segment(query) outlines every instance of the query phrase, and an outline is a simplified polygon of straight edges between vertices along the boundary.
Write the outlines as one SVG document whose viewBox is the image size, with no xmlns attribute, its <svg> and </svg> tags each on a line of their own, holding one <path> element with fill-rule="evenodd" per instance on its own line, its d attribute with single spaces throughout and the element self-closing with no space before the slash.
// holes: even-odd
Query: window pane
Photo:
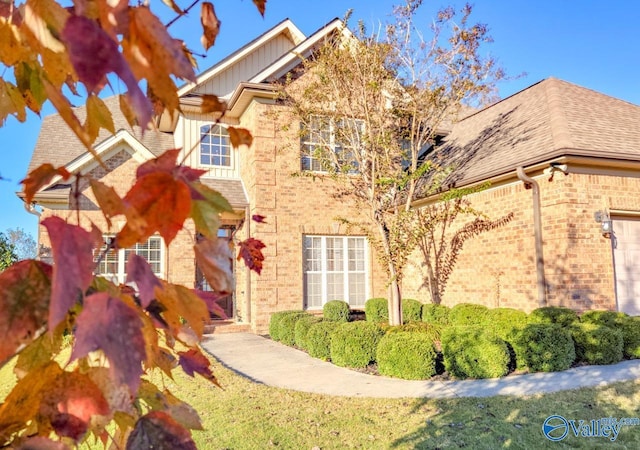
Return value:
<svg viewBox="0 0 640 450">
<path fill-rule="evenodd" d="M 200 131 L 201 135 L 200 152 L 200 162 L 202 165 L 231 166 L 229 137 L 227 130 L 219 125 L 212 126 L 206 125 L 201 127 Z"/>
<path fill-rule="evenodd" d="M 365 273 L 357 274 L 349 273 L 349 299 L 348 301 L 351 306 L 364 306 L 366 299 L 366 278 Z"/>
<path fill-rule="evenodd" d="M 311 308 L 321 307 L 323 303 L 322 300 L 322 287 L 321 282 L 322 278 L 321 274 L 317 273 L 307 273 L 305 276 L 305 288 L 306 307 Z"/>
<path fill-rule="evenodd" d="M 331 274 L 327 274 L 327 301 L 336 300 L 344 300 L 344 273 L 333 273 Z"/>
<path fill-rule="evenodd" d="M 327 271 L 342 271 L 344 267 L 343 258 L 343 238 L 326 238 L 327 244 L 327 253 L 326 257 L 327 261 Z"/>
</svg>

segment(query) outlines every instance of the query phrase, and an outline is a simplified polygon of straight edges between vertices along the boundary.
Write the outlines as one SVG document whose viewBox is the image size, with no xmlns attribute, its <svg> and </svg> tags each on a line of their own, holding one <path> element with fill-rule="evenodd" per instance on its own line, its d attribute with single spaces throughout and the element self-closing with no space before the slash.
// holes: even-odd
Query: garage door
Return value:
<svg viewBox="0 0 640 450">
<path fill-rule="evenodd" d="M 616 294 L 618 310 L 633 315 L 640 315 L 640 218 L 613 218 L 613 229 L 614 233 L 612 241 L 613 246 L 616 286 Z"/>
</svg>

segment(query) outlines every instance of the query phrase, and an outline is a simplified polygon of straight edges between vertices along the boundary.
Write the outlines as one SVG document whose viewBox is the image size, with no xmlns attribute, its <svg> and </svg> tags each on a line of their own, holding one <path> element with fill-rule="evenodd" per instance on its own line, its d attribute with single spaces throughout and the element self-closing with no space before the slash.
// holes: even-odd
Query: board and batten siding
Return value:
<svg viewBox="0 0 640 450">
<path fill-rule="evenodd" d="M 203 177 L 220 178 L 240 178 L 239 163 L 239 158 L 236 151 L 232 149 L 230 153 L 230 166 L 204 166 L 200 164 L 200 131 L 202 126 L 207 126 L 213 124 L 213 121 L 205 115 L 190 114 L 186 118 L 182 116 L 179 118 L 174 135 L 176 146 L 182 148 L 181 157 L 181 161 L 185 154 L 191 152 L 184 163 L 192 167 L 209 171 Z"/>
<path fill-rule="evenodd" d="M 283 35 L 279 35 L 267 43 L 213 77 L 209 80 L 196 88 L 194 92 L 201 94 L 217 95 L 219 97 L 229 97 L 239 83 L 248 81 L 255 75 L 294 48 L 294 43 Z"/>
</svg>

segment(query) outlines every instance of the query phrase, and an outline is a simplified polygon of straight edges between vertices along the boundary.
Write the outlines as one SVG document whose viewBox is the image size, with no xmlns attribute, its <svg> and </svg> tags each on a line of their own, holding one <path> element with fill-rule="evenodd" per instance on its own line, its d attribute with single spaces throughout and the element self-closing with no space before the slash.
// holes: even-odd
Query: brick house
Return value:
<svg viewBox="0 0 640 450">
<path fill-rule="evenodd" d="M 107 168 L 101 167 L 68 130 L 58 115 L 45 116 L 29 169 L 46 162 L 97 178 L 124 194 L 133 181 L 137 165 L 171 148 L 182 148 L 188 165 L 208 170 L 203 180 L 228 198 L 235 212 L 223 215 L 221 236 L 236 232 L 241 239 L 252 235 L 266 243 L 266 262 L 259 277 L 238 264 L 235 291 L 224 304 L 229 316 L 257 333 L 264 333 L 272 312 L 290 309 L 320 310 L 327 300 L 344 299 L 357 309 L 370 297 L 387 296 L 384 276 L 364 235 L 348 235 L 336 217 L 345 216 L 366 221 L 345 199 L 334 199 L 332 180 L 291 176 L 302 169 L 315 168 L 313 156 L 302 151 L 298 125 L 277 102 L 271 83 L 299 65 L 299 55 L 307 55 L 342 23 L 336 19 L 307 37 L 287 19 L 209 69 L 179 91 L 182 114 L 174 120 L 164 116 L 157 119 L 158 130 L 142 134 L 138 128 L 130 128 L 120 114 L 114 114 L 116 135 L 101 132 L 94 147 Z M 457 167 L 449 184 L 467 186 L 489 180 L 492 187 L 472 196 L 473 205 L 493 217 L 512 210 L 516 218 L 507 225 L 466 243 L 444 298 L 445 305 L 466 301 L 531 310 L 538 305 L 538 285 L 542 286 L 547 304 L 564 304 L 578 309 L 605 308 L 636 312 L 631 292 L 639 293 L 638 272 L 640 228 L 639 164 L 640 148 L 640 107 L 550 78 L 456 123 L 437 152 L 438 158 Z M 124 282 L 127 251 L 134 251 L 146 257 L 158 275 L 171 282 L 207 288 L 197 269 L 191 248 L 196 239 L 194 226 L 189 222 L 168 248 L 159 236 L 131 249 L 111 253 L 97 270 L 115 280 Z M 54 183 L 37 194 L 35 202 L 42 210 L 40 220 L 52 215 L 76 218 L 87 228 L 93 222 L 108 235 L 124 224 L 115 222 L 110 231 L 86 183 Z M 522 165 L 524 175 L 539 182 L 542 221 L 543 279 L 537 278 L 532 195 L 515 172 Z M 427 291 L 421 288 L 421 266 L 413 263 L 403 281 L 403 296 L 428 301 Z M 228 110 L 217 125 L 213 116 L 199 113 L 202 94 L 215 94 L 228 101 Z M 250 149 L 231 150 L 226 125 L 246 127 L 255 137 Z M 601 226 L 607 218 L 613 219 L 613 240 L 602 236 Z M 45 258 L 49 240 L 42 226 L 37 237 Z M 264 225 L 249 221 L 253 213 L 267 216 Z M 104 100 L 112 111 L 119 111 L 116 97 Z"/>
<path fill-rule="evenodd" d="M 494 218 L 513 211 L 514 219 L 507 225 L 467 241 L 460 255 L 442 302 L 450 306 L 462 301 L 530 310 L 541 305 L 563 305 L 577 310 L 598 309 L 618 310 L 640 315 L 640 107 L 554 78 L 548 78 L 457 122 L 434 155 L 443 165 L 456 167 L 445 184 L 463 188 L 490 181 L 490 188 L 469 197 L 474 207 Z M 413 265 L 403 287 L 403 295 L 424 298 L 420 285 L 422 267 Z M 418 207 L 436 199 L 428 198 L 415 203 Z M 535 230 L 536 214 L 540 223 L 538 239 Z M 539 196 L 539 213 L 533 206 Z"/>
<path fill-rule="evenodd" d="M 68 130 L 60 116 L 56 114 L 44 118 L 29 170 L 45 162 L 65 167 L 72 173 L 88 174 L 112 186 L 122 196 L 133 183 L 137 165 L 172 148 L 183 148 L 182 157 L 193 148 L 186 160 L 187 164 L 208 171 L 202 181 L 226 196 L 235 211 L 222 216 L 221 236 L 235 232 L 240 239 L 252 236 L 264 242 L 266 260 L 261 275 L 252 274 L 240 263 L 234 268 L 236 276 L 235 293 L 223 302 L 228 315 L 256 332 L 266 332 L 271 312 L 290 309 L 320 310 L 325 302 L 332 299 L 346 299 L 354 308 L 363 307 L 366 299 L 387 293 L 384 277 L 364 236 L 348 234 L 336 217 L 356 217 L 351 203 L 332 198 L 332 181 L 291 176 L 314 163 L 311 154 L 301 156 L 299 128 L 294 122 L 288 128 L 286 115 L 279 113 L 279 123 L 274 122 L 274 112 L 279 109 L 271 82 L 281 77 L 300 63 L 299 54 L 307 54 L 328 35 L 340 27 L 341 21 L 335 20 L 307 38 L 290 20 L 286 20 L 202 73 L 194 84 L 186 85 L 180 89 L 182 115 L 174 120 L 164 116 L 157 118 L 158 130 L 142 134 L 140 129 L 129 127 L 119 112 L 117 96 L 104 100 L 114 115 L 116 135 L 101 132 L 94 147 L 108 169 L 101 167 Z M 98 266 L 98 272 L 120 282 L 125 280 L 127 252 L 132 250 L 148 259 L 157 275 L 171 282 L 203 288 L 207 287 L 196 266 L 192 249 L 196 237 L 194 225 L 188 222 L 168 248 L 158 235 L 130 250 L 113 252 Z M 40 221 L 53 214 L 74 220 L 77 216 L 87 229 L 92 221 L 109 236 L 106 222 L 96 205 L 90 188 L 86 182 L 65 184 L 57 182 L 39 192 L 34 201 L 42 210 Z M 201 94 L 214 94 L 228 101 L 228 110 L 216 126 L 214 116 L 200 114 Z M 254 138 L 251 149 L 231 150 L 226 125 L 240 126 L 250 130 Z M 46 230 L 40 226 L 38 240 L 45 254 L 50 245 Z M 258 224 L 249 220 L 254 213 L 266 216 L 266 223 Z M 114 222 L 114 232 L 124 225 Z M 77 113 L 82 119 L 84 108 L 78 108 Z"/>
</svg>

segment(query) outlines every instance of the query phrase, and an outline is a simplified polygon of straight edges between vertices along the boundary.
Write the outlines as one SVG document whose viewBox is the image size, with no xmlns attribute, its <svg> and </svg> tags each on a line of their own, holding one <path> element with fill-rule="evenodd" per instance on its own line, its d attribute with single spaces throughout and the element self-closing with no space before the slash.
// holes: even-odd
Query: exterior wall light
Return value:
<svg viewBox="0 0 640 450">
<path fill-rule="evenodd" d="M 600 223 L 600 227 L 603 237 L 607 238 L 611 238 L 612 230 L 612 221 L 609 216 L 608 212 L 606 211 L 596 211 L 594 214 L 594 218 L 596 222 Z"/>
</svg>

